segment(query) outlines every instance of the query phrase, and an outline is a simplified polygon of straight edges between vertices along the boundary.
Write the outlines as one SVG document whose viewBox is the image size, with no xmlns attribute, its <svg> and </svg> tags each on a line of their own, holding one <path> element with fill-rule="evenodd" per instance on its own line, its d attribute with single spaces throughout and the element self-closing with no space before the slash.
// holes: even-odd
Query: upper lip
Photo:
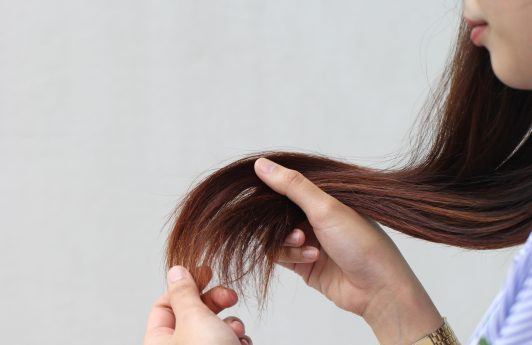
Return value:
<svg viewBox="0 0 532 345">
<path fill-rule="evenodd" d="M 464 17 L 465 20 L 468 26 L 471 28 L 475 27 L 476 26 L 485 25 L 488 23 L 484 20 L 475 20 Z"/>
</svg>

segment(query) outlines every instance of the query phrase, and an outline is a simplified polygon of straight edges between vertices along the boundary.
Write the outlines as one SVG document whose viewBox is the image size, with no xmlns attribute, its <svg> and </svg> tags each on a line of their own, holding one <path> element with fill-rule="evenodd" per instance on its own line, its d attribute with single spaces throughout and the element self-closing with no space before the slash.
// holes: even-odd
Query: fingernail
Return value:
<svg viewBox="0 0 532 345">
<path fill-rule="evenodd" d="M 242 344 L 247 345 L 249 345 L 248 341 L 244 339 L 241 339 Z"/>
<path fill-rule="evenodd" d="M 318 254 L 318 250 L 314 248 L 303 249 L 302 255 L 306 258 L 310 258 L 309 259 L 315 258 Z"/>
<path fill-rule="evenodd" d="M 173 266 L 168 272 L 167 279 L 172 283 L 185 277 L 186 272 L 184 267 L 180 266 Z"/>
<path fill-rule="evenodd" d="M 268 174 L 271 173 L 277 164 L 266 158 L 262 157 L 260 158 L 259 158 L 257 163 L 258 165 L 259 170 L 260 170 L 264 173 Z"/>
</svg>

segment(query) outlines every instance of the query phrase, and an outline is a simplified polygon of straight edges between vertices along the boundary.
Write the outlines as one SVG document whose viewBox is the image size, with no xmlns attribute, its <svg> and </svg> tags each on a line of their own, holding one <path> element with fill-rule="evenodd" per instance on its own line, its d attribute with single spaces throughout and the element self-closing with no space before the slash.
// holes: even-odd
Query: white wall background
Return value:
<svg viewBox="0 0 532 345">
<path fill-rule="evenodd" d="M 0 0 L 0 332 L 3 344 L 34 345 L 80 344 L 85 345 L 140 344 L 149 307 L 164 288 L 163 251 L 166 230 L 163 223 L 178 199 L 196 179 L 246 153 L 266 149 L 315 151 L 365 164 L 376 164 L 407 145 L 408 131 L 445 61 L 460 14 L 461 1 L 398 1 L 242 0 L 221 1 L 187 0 L 126 1 L 122 0 Z M 501 285 L 516 248 L 487 252 L 476 252 L 425 243 L 391 232 L 443 315 L 447 316 L 460 338 L 465 341 Z M 251 300 L 249 309 L 243 303 L 221 314 L 241 316 L 256 344 L 377 344 L 372 332 L 361 319 L 341 310 L 302 283 L 299 278 L 279 267 L 279 282 L 275 285 L 267 314 L 259 321 Z"/>
</svg>

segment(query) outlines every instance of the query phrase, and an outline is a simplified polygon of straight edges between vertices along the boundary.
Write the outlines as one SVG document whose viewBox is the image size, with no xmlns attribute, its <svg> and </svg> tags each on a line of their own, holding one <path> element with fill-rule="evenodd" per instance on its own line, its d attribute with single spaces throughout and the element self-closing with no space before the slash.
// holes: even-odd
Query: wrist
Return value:
<svg viewBox="0 0 532 345">
<path fill-rule="evenodd" d="M 383 288 L 376 293 L 368 304 L 362 316 L 366 322 L 370 325 L 379 341 L 383 345 L 409 345 L 436 329 L 443 323 L 443 319 L 427 293 L 419 281 L 412 273 L 412 278 L 408 282 L 391 287 Z"/>
</svg>

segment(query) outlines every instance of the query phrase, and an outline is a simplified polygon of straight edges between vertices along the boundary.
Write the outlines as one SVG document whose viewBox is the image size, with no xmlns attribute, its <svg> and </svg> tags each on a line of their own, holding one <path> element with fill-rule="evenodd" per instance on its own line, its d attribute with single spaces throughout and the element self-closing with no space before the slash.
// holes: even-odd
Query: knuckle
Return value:
<svg viewBox="0 0 532 345">
<path fill-rule="evenodd" d="M 338 203 L 334 198 L 328 198 L 322 202 L 315 208 L 313 214 L 312 212 L 311 217 L 312 222 L 317 223 L 322 223 L 329 219 L 337 212 L 339 208 Z"/>
<path fill-rule="evenodd" d="M 192 326 L 201 323 L 205 322 L 205 310 L 200 306 L 196 304 L 190 303 L 186 303 L 181 305 L 179 310 L 176 313 L 176 321 L 184 326 L 188 325 Z"/>
<path fill-rule="evenodd" d="M 187 295 L 191 292 L 192 286 L 191 286 L 185 282 L 176 282 L 171 285 L 168 290 L 170 295 L 172 299 L 180 298 Z"/>
<path fill-rule="evenodd" d="M 287 189 L 291 189 L 296 188 L 303 182 L 305 178 L 299 171 L 291 169 L 288 169 L 283 176 L 285 184 L 287 188 Z"/>
<path fill-rule="evenodd" d="M 184 283 L 183 285 L 182 282 L 177 281 L 179 282 L 175 282 L 171 283 L 168 289 L 169 293 L 172 295 L 179 293 L 184 287 Z"/>
</svg>

